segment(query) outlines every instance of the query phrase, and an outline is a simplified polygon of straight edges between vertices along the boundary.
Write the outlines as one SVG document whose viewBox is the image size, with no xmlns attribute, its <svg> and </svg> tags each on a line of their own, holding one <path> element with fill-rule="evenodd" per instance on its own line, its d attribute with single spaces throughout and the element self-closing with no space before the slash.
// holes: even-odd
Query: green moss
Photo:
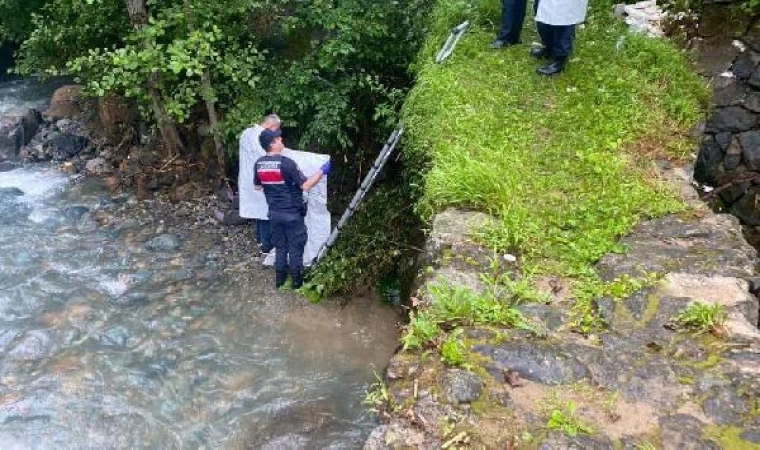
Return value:
<svg viewBox="0 0 760 450">
<path fill-rule="evenodd" d="M 722 449 L 727 450 L 760 450 L 760 444 L 753 443 L 745 440 L 740 437 L 743 430 L 737 427 L 731 427 L 725 426 L 721 427 L 712 425 L 707 427 L 704 431 L 706 437 L 713 439 L 719 443 Z"/>
<path fill-rule="evenodd" d="M 653 294 L 647 295 L 647 306 L 641 318 L 640 323 L 644 326 L 648 325 L 649 323 L 655 316 L 659 310 L 660 306 L 660 298 Z"/>
<path fill-rule="evenodd" d="M 701 369 L 704 370 L 712 368 L 716 366 L 720 363 L 722 358 L 719 354 L 714 353 L 710 353 L 707 358 L 703 361 L 693 363 L 692 366 L 697 369 Z"/>
</svg>

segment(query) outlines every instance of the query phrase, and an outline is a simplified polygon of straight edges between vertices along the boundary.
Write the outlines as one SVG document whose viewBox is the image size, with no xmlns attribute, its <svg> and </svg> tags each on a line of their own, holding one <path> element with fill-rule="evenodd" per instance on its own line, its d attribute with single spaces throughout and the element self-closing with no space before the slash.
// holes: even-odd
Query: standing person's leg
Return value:
<svg viewBox="0 0 760 450">
<path fill-rule="evenodd" d="M 527 7 L 527 0 L 502 0 L 502 16 L 500 29 L 496 39 L 491 45 L 492 48 L 500 48 L 520 43 L 520 38 Z"/>
<path fill-rule="evenodd" d="M 269 220 L 259 220 L 258 228 L 260 233 L 260 242 L 262 249 L 262 253 L 268 253 L 273 249 L 272 236 L 271 225 Z"/>
<path fill-rule="evenodd" d="M 551 57 L 552 53 L 553 41 L 553 34 L 551 26 L 541 22 L 536 22 L 537 30 L 541 40 L 542 46 L 537 52 L 531 51 L 532 55 L 538 58 L 546 58 Z"/>
<path fill-rule="evenodd" d="M 555 27 L 554 36 L 554 46 L 553 51 L 555 60 L 560 62 L 564 65 L 572 52 L 573 48 L 576 26 L 574 25 L 568 25 L 566 26 L 559 26 Z"/>
<path fill-rule="evenodd" d="M 553 61 L 549 64 L 538 68 L 537 71 L 540 75 L 554 75 L 563 71 L 572 49 L 575 30 L 575 25 L 570 25 L 566 26 L 549 26 L 550 30 L 551 48 Z"/>
<path fill-rule="evenodd" d="M 303 267 L 303 255 L 308 236 L 307 230 L 303 217 L 298 220 L 288 223 L 287 234 L 290 271 L 293 282 L 293 288 L 297 289 L 301 287 L 303 283 L 303 277 L 302 273 Z"/>
<path fill-rule="evenodd" d="M 262 240 L 261 231 L 260 220 L 258 219 L 253 219 L 253 223 L 255 239 L 257 243 L 257 244 L 261 245 Z"/>
<path fill-rule="evenodd" d="M 287 229 L 287 224 L 282 222 L 274 221 L 270 221 L 272 242 L 274 245 L 276 252 L 275 262 L 276 278 L 276 288 L 282 287 L 287 279 L 287 255 L 288 251 L 287 244 L 287 237 L 286 233 Z"/>
</svg>

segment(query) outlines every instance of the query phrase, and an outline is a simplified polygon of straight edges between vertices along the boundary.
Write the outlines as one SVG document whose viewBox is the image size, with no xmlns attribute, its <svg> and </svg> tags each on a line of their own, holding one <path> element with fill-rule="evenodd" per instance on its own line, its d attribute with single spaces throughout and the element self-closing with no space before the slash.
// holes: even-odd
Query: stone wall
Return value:
<svg viewBox="0 0 760 450">
<path fill-rule="evenodd" d="M 727 71 L 717 75 L 713 80 L 713 98 L 714 108 L 706 122 L 704 135 L 694 172 L 695 180 L 716 190 L 712 193 L 721 199 L 727 211 L 736 216 L 745 224 L 755 226 L 760 225 L 760 151 L 760 20 L 755 18 L 746 31 L 732 43 L 738 54 Z"/>
</svg>

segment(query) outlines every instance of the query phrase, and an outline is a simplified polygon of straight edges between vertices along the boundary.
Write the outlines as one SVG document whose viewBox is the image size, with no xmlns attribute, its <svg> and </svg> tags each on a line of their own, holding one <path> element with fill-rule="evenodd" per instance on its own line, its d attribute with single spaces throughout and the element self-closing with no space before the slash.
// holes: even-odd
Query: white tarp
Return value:
<svg viewBox="0 0 760 450">
<path fill-rule="evenodd" d="M 240 215 L 245 218 L 268 219 L 268 208 L 263 192 L 255 190 L 253 186 L 253 167 L 257 159 L 265 154 L 259 143 L 258 138 L 263 128 L 259 125 L 244 131 L 240 139 L 240 165 L 239 180 Z M 304 252 L 304 265 L 309 266 L 331 234 L 331 218 L 327 208 L 327 177 L 323 177 L 306 195 L 308 203 L 308 208 L 305 222 L 308 232 L 308 239 Z M 315 173 L 330 159 L 329 155 L 325 155 L 289 149 L 285 148 L 283 155 L 294 160 L 305 176 L 309 177 Z M 274 250 L 264 259 L 264 264 L 270 266 L 274 264 Z"/>
</svg>

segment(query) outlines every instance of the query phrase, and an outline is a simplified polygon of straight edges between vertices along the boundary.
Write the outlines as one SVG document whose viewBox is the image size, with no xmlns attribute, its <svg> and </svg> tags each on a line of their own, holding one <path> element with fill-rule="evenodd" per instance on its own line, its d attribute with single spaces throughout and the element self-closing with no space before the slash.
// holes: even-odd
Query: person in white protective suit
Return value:
<svg viewBox="0 0 760 450">
<path fill-rule="evenodd" d="M 536 73 L 546 76 L 554 75 L 562 72 L 572 51 L 575 37 L 576 25 L 585 21 L 588 4 L 588 0 L 535 0 L 534 6 L 536 15 L 537 28 L 542 42 L 542 47 L 531 49 L 531 55 L 538 59 L 550 59 L 549 63 L 538 68 Z"/>
<path fill-rule="evenodd" d="M 256 239 L 263 253 L 269 253 L 273 248 L 271 237 L 271 229 L 268 214 L 268 209 L 263 192 L 254 189 L 254 170 L 255 162 L 266 154 L 259 141 L 260 133 L 266 129 L 274 131 L 279 131 L 281 127 L 281 121 L 278 115 L 272 114 L 266 116 L 260 125 L 255 125 L 245 130 L 242 134 L 239 141 L 239 175 L 238 180 L 240 217 L 254 220 L 254 227 Z"/>
</svg>

